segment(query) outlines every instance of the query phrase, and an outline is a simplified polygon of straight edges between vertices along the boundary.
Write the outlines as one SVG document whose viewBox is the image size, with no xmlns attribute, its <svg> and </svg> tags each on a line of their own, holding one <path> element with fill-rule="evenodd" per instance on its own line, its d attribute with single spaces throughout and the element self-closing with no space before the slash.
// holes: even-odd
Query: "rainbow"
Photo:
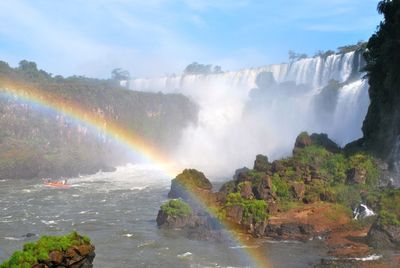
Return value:
<svg viewBox="0 0 400 268">
<path fill-rule="evenodd" d="M 170 159 L 148 141 L 131 131 L 126 130 L 125 128 L 114 121 L 100 116 L 76 102 L 67 99 L 50 92 L 42 90 L 34 85 L 26 83 L 13 81 L 4 78 L 0 78 L 0 92 L 10 98 L 17 98 L 22 101 L 33 105 L 39 107 L 45 108 L 64 115 L 79 123 L 104 133 L 110 138 L 142 157 L 162 170 L 167 175 L 172 178 L 178 174 L 178 169 Z M 243 257 L 248 261 L 254 264 L 250 267 L 271 267 L 267 260 L 265 253 L 251 243 L 248 236 L 239 234 L 232 229 L 236 228 L 228 221 L 219 221 L 225 230 L 228 237 L 238 245 L 237 248 L 245 253 Z M 204 197 L 197 196 L 192 189 L 186 189 L 194 201 L 216 218 L 215 212 L 206 205 L 207 203 Z"/>
</svg>

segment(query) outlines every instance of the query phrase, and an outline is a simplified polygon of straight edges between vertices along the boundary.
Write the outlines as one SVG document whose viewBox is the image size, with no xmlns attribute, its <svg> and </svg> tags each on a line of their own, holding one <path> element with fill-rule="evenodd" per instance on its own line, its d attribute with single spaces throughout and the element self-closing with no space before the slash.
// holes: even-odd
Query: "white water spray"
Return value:
<svg viewBox="0 0 400 268">
<path fill-rule="evenodd" d="M 183 167 L 198 168 L 211 177 L 229 176 L 233 173 L 233 169 L 244 166 L 251 167 L 256 154 L 265 154 L 274 159 L 290 154 L 296 136 L 302 131 L 327 133 L 337 143 L 343 145 L 361 136 L 361 126 L 369 104 L 367 82 L 361 80 L 359 56 L 354 52 L 343 54 L 335 54 L 324 58 L 320 57 L 301 59 L 287 64 L 271 65 L 259 68 L 205 75 L 193 75 L 171 76 L 147 79 L 135 79 L 131 81 L 131 88 L 135 90 L 171 92 L 185 94 L 198 103 L 200 108 L 198 125 L 187 128 L 175 153 L 175 159 Z M 314 104 L 320 90 L 333 79 L 341 82 L 352 81 L 339 89 L 335 108 L 325 120 L 316 120 L 320 112 Z M 249 113 L 249 92 L 256 87 L 257 76 L 264 72 L 271 72 L 277 83 L 285 83 L 286 90 L 272 91 L 267 94 L 268 98 L 260 100 L 256 107 L 250 107 L 253 112 Z M 301 92 L 298 85 L 303 85 Z"/>
</svg>

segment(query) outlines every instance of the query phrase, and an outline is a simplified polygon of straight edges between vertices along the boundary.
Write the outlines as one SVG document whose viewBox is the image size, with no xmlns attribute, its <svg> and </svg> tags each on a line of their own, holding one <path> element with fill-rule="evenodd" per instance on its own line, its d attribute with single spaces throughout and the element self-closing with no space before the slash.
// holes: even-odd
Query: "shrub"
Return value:
<svg viewBox="0 0 400 268">
<path fill-rule="evenodd" d="M 400 225 L 400 189 L 395 189 L 397 190 L 389 190 L 383 193 L 382 194 L 380 198 L 379 205 L 379 215 L 383 224 L 386 225 Z"/>
<path fill-rule="evenodd" d="M 276 172 L 272 177 L 272 191 L 276 193 L 278 197 L 282 198 L 283 199 L 288 199 L 289 197 L 289 186 Z"/>
<path fill-rule="evenodd" d="M 172 199 L 162 205 L 160 208 L 163 212 L 170 216 L 177 217 L 187 216 L 191 214 L 193 212 L 192 211 L 189 205 L 185 202 L 180 199 Z"/>
<path fill-rule="evenodd" d="M 267 210 L 267 205 L 265 201 L 263 200 L 258 200 L 254 199 L 250 200 L 244 199 L 241 197 L 240 193 L 232 193 L 228 194 L 227 199 L 226 206 L 241 206 L 243 209 L 243 218 L 248 220 L 251 216 L 252 218 L 254 223 L 260 222 L 264 221 L 267 217 L 266 208 Z"/>
<path fill-rule="evenodd" d="M 320 165 L 327 157 L 331 155 L 331 153 L 324 148 L 319 146 L 312 145 L 304 148 L 298 151 L 298 152 L 294 157 L 297 162 L 299 162 L 304 165 Z"/>
<path fill-rule="evenodd" d="M 346 179 L 346 172 L 348 168 L 346 159 L 343 154 L 333 154 L 326 159 L 322 165 L 321 170 L 321 175 L 327 178 L 330 183 L 334 185 L 344 183 Z"/>
<path fill-rule="evenodd" d="M 373 186 L 377 184 L 378 182 L 379 172 L 377 167 L 372 157 L 373 156 L 368 155 L 364 153 L 358 153 L 349 157 L 349 163 L 350 167 L 361 168 L 359 169 L 364 169 L 367 173 L 366 183 L 369 185 Z"/>
</svg>

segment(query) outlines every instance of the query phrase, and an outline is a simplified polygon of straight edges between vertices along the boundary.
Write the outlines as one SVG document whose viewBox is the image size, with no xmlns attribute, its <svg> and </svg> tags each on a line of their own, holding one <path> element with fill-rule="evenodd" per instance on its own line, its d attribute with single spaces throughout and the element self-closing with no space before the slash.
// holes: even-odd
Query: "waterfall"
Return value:
<svg viewBox="0 0 400 268">
<path fill-rule="evenodd" d="M 184 133 L 181 142 L 174 155 L 183 167 L 192 167 L 197 168 L 212 176 L 223 176 L 232 173 L 233 169 L 242 166 L 252 167 L 252 163 L 256 154 L 263 153 L 274 159 L 290 154 L 296 136 L 302 131 L 327 133 L 338 145 L 343 145 L 362 136 L 361 128 L 369 103 L 367 81 L 362 80 L 361 70 L 363 63 L 360 51 L 341 54 L 334 54 L 324 57 L 303 58 L 289 63 L 269 65 L 257 68 L 211 74 L 181 75 L 173 75 L 155 78 L 147 78 L 133 79 L 130 84 L 132 90 L 136 90 L 186 94 L 200 106 L 198 125 L 188 127 Z M 256 78 L 265 71 L 271 73 L 278 86 L 269 88 L 256 102 L 252 96 L 252 89 L 257 88 Z M 327 99 L 327 105 L 321 103 L 321 93 L 331 80 L 337 80 L 339 86 L 332 96 Z M 323 106 L 334 106 L 328 109 Z"/>
</svg>

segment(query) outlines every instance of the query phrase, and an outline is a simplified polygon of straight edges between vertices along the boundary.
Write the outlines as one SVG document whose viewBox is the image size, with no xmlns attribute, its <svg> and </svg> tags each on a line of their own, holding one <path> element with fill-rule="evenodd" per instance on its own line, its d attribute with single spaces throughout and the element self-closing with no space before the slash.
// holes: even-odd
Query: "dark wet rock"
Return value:
<svg viewBox="0 0 400 268">
<path fill-rule="evenodd" d="M 265 172 L 269 171 L 271 165 L 270 164 L 268 160 L 268 157 L 260 154 L 256 156 L 256 160 L 255 160 L 253 169 L 259 172 Z"/>
<path fill-rule="evenodd" d="M 352 168 L 347 171 L 347 176 L 346 183 L 349 184 L 365 184 L 367 176 L 367 174 L 366 170 L 358 168 Z"/>
<path fill-rule="evenodd" d="M 285 239 L 302 240 L 307 240 L 315 236 L 316 234 L 315 230 L 313 225 L 300 223 L 292 223 L 272 224 L 270 223 L 266 226 L 265 233 L 266 236 L 281 240 Z"/>
<path fill-rule="evenodd" d="M 333 141 L 330 139 L 329 138 L 327 134 L 323 133 L 318 134 L 314 133 L 310 136 L 313 146 L 314 145 L 320 146 L 333 153 L 337 153 L 341 151 L 340 147 Z"/>
<path fill-rule="evenodd" d="M 28 233 L 23 236 L 24 237 L 25 237 L 29 238 L 37 236 L 36 234 L 32 233 Z"/>
<path fill-rule="evenodd" d="M 174 179 L 172 180 L 171 185 L 171 189 L 167 196 L 170 198 L 181 198 L 187 201 L 191 199 L 189 192 L 192 193 L 197 193 L 201 194 L 201 192 L 205 193 L 206 192 L 210 192 L 212 188 L 211 182 L 207 179 L 203 173 L 198 171 L 194 169 L 186 169 Z"/>
<path fill-rule="evenodd" d="M 368 233 L 367 238 L 368 243 L 371 247 L 379 249 L 392 248 L 400 248 L 400 226 L 394 225 L 383 224 L 379 217 L 372 226 Z"/>
</svg>

